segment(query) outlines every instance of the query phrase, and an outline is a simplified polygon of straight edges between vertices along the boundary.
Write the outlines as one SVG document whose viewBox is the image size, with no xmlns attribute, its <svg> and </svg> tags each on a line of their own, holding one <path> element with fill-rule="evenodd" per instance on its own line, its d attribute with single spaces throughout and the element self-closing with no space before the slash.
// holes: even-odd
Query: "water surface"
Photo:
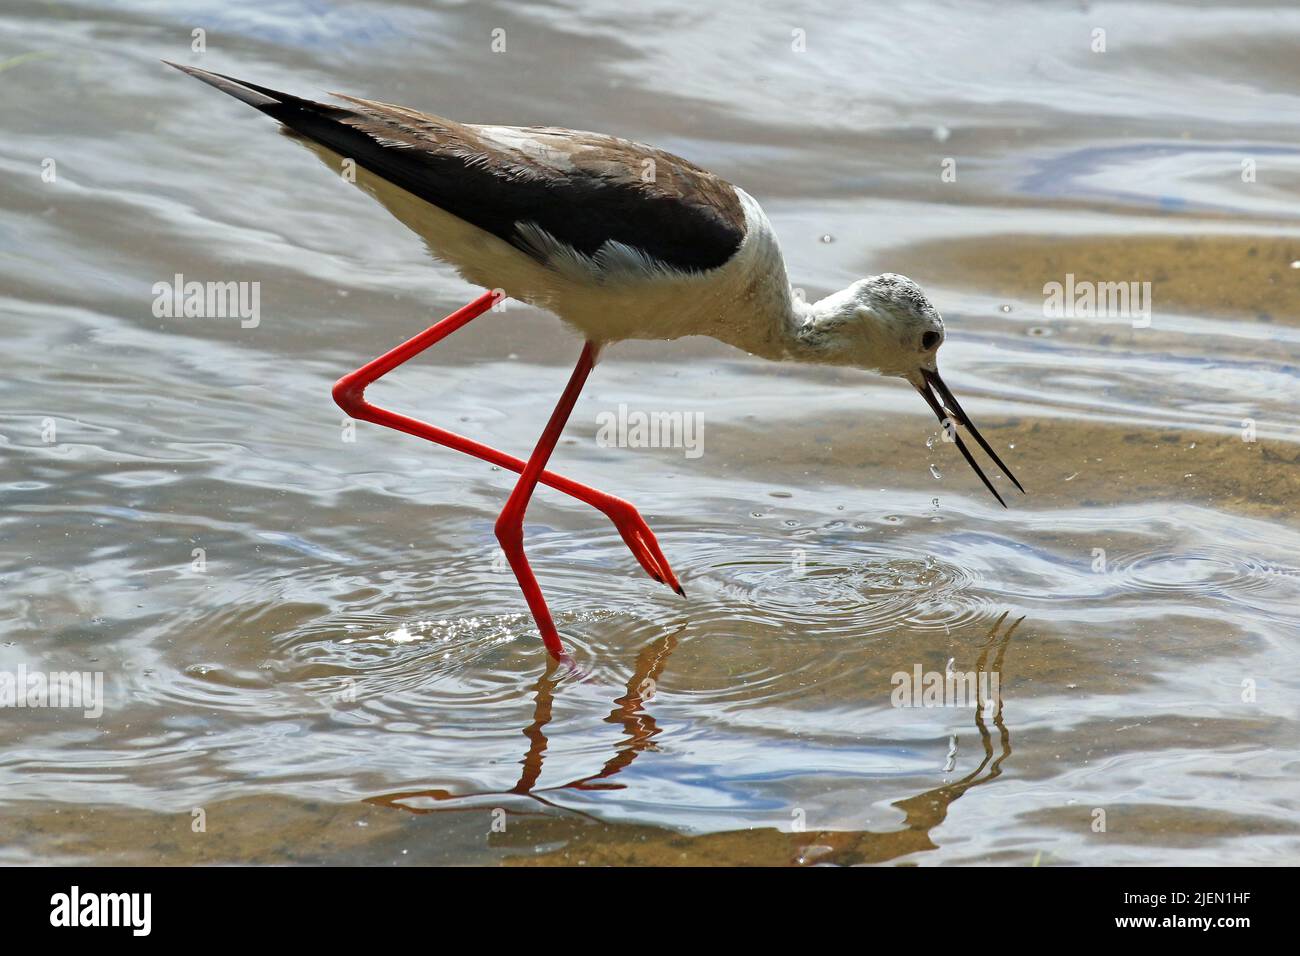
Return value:
<svg viewBox="0 0 1300 956">
<path fill-rule="evenodd" d="M 0 670 L 102 671 L 108 700 L 97 720 L 70 709 L 7 709 L 0 724 L 0 858 L 7 862 L 726 863 L 1281 864 L 1299 859 L 1300 426 L 1296 424 L 1300 344 L 1300 158 L 1295 145 L 1300 14 L 1291 4 L 881 3 L 846 14 L 841 4 L 511 3 L 13 3 L 0 14 L 0 80 L 7 106 L 0 138 L 0 312 L 9 368 L 0 386 Z M 544 490 L 529 509 L 527 550 L 585 679 L 551 669 L 491 530 L 513 476 L 372 424 L 351 428 L 328 398 L 334 379 L 478 294 L 429 258 L 413 234 L 250 109 L 158 64 L 164 56 L 312 97 L 336 89 L 481 122 L 566 125 L 623 134 L 683 153 L 759 196 L 780 233 L 794 283 L 816 297 L 873 271 L 903 271 L 924 284 L 948 322 L 944 374 L 1030 492 L 1003 510 L 983 492 L 909 387 L 858 373 L 771 365 L 708 341 L 621 345 L 600 364 L 556 453 L 554 468 L 636 502 L 685 583 L 686 602 L 643 576 L 603 516 Z M 580 347 L 551 317 L 514 303 L 482 318 L 375 388 L 371 397 L 522 455 L 531 447 Z M 261 283 L 261 322 L 153 316 L 153 284 L 185 278 Z M 1066 278 L 1151 283 L 1151 319 L 1045 316 L 1043 286 Z M 619 407 L 703 416 L 702 451 L 601 445 L 598 421 Z M 892 676 L 920 671 L 997 674 L 1002 706 L 894 707 Z"/>
</svg>

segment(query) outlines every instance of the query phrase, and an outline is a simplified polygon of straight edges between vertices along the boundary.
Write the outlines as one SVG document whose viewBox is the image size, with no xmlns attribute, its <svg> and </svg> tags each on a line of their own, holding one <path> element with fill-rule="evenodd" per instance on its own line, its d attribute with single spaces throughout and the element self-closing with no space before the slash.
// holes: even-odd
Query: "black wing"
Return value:
<svg viewBox="0 0 1300 956">
<path fill-rule="evenodd" d="M 664 265 L 684 271 L 704 271 L 721 266 L 733 256 L 746 235 L 744 212 L 734 187 L 705 170 L 662 150 L 609 136 L 562 129 L 473 126 L 397 106 L 343 96 L 353 107 L 325 105 L 193 67 L 168 63 L 275 118 L 291 130 L 335 152 L 410 193 L 502 239 L 543 263 L 545 254 L 518 229 L 528 223 L 591 258 L 609 241 L 635 247 Z"/>
</svg>

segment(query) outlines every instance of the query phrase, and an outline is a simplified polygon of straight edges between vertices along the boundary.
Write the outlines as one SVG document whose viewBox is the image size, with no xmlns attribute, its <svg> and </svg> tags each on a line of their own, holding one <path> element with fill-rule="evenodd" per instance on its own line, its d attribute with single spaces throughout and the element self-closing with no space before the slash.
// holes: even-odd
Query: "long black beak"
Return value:
<svg viewBox="0 0 1300 956">
<path fill-rule="evenodd" d="M 956 398 L 935 370 L 920 369 L 926 387 L 915 386 L 935 413 L 942 426 L 952 437 L 962 455 L 994 497 L 1006 508 L 1006 503 L 977 463 L 953 425 L 958 424 L 965 428 L 1001 470 L 1021 492 L 1025 493 L 1023 487 L 979 432 Z"/>
</svg>

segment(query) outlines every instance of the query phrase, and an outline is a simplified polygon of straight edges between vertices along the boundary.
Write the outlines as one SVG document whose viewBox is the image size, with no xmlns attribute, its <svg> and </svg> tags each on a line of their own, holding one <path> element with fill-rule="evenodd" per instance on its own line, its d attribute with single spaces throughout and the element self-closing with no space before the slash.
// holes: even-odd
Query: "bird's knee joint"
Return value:
<svg viewBox="0 0 1300 956">
<path fill-rule="evenodd" d="M 360 417 L 360 413 L 365 406 L 364 387 L 351 381 L 349 376 L 345 376 L 333 385 L 332 396 L 337 405 L 345 412 L 353 417 Z"/>
<path fill-rule="evenodd" d="M 523 538 L 522 517 L 509 513 L 503 513 L 496 521 L 494 530 L 497 538 L 503 549 L 518 549 L 522 547 Z"/>
</svg>

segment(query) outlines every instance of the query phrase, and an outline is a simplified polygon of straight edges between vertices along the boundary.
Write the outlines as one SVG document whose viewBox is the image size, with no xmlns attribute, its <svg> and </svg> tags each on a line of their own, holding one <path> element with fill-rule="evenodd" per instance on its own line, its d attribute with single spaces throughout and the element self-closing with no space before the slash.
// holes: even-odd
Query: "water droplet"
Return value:
<svg viewBox="0 0 1300 956">
<path fill-rule="evenodd" d="M 795 861 L 796 865 L 806 865 L 812 863 L 821 857 L 834 851 L 832 847 L 819 845 L 806 847 L 796 856 Z"/>
<path fill-rule="evenodd" d="M 935 140 L 939 142 L 945 142 L 950 138 L 951 132 L 946 126 L 938 125 L 933 128 L 932 133 Z"/>
<path fill-rule="evenodd" d="M 829 234 L 823 234 L 820 238 L 820 242 L 824 244 L 829 244 L 834 242 L 834 237 Z"/>
<path fill-rule="evenodd" d="M 1008 304 L 1004 304 L 999 307 L 999 310 L 1003 313 L 1010 313 L 1012 310 L 1012 306 Z"/>
<path fill-rule="evenodd" d="M 931 475 L 937 480 L 942 480 L 943 476 L 935 464 L 930 464 L 929 468 Z M 937 506 L 938 499 L 935 499 L 934 502 Z"/>
</svg>

